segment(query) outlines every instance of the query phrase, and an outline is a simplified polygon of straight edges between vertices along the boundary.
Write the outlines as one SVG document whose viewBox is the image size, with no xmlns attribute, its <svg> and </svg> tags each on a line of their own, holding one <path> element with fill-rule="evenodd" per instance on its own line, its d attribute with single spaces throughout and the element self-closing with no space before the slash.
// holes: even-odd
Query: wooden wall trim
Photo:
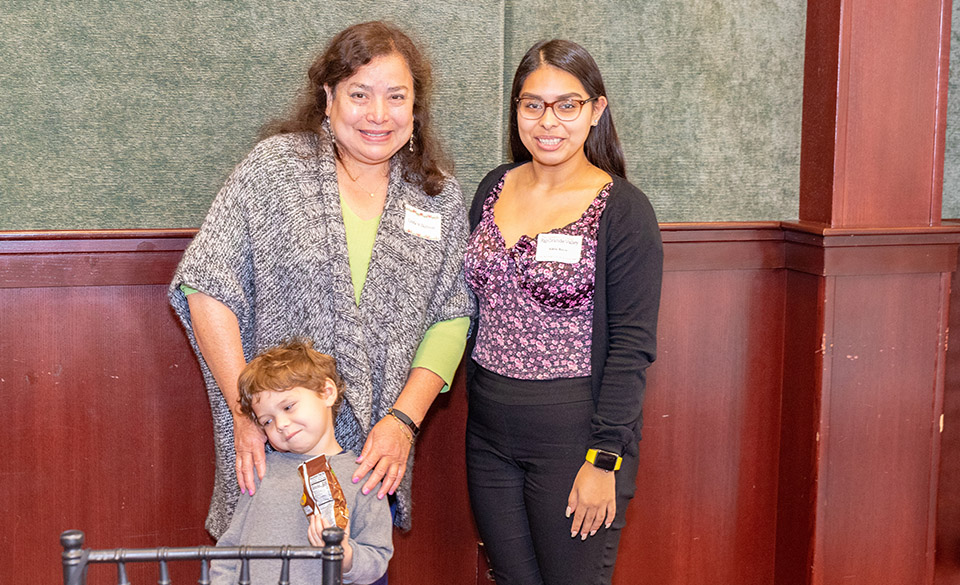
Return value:
<svg viewBox="0 0 960 585">
<path fill-rule="evenodd" d="M 927 228 L 857 229 L 834 229 L 814 222 L 761 222 L 661 223 L 666 271 L 744 270 L 785 268 L 820 275 L 939 272 L 951 272 L 957 265 L 957 245 L 960 241 L 960 222 L 947 222 L 942 226 Z M 45 232 L 0 232 L 0 288 L 27 288 L 69 286 L 101 286 L 163 284 L 169 281 L 180 257 L 196 233 L 195 229 L 171 230 L 108 230 Z"/>
<path fill-rule="evenodd" d="M 196 233 L 195 229 L 171 230 L 103 230 L 48 232 L 0 232 L 0 288 L 20 288 L 137 285 L 164 284 L 169 282 L 182 254 Z"/>
<path fill-rule="evenodd" d="M 791 270 L 822 276 L 923 273 L 949 273 L 956 269 L 960 237 L 960 226 L 946 225 L 927 228 L 905 228 L 835 229 L 819 224 L 792 222 L 783 222 L 782 227 L 784 234 L 785 267 Z"/>
</svg>

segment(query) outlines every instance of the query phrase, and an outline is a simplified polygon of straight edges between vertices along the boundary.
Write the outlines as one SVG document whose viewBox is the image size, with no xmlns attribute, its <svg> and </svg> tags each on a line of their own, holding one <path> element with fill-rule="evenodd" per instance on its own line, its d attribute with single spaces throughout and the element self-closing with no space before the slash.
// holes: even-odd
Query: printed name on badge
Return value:
<svg viewBox="0 0 960 585">
<path fill-rule="evenodd" d="M 418 209 L 410 205 L 405 203 L 404 232 L 432 241 L 437 241 L 441 240 L 441 232 L 442 222 L 440 213 L 430 212 Z"/>
<path fill-rule="evenodd" d="M 577 236 L 561 234 L 545 233 L 540 233 L 537 238 L 537 247 L 535 261 L 546 262 L 577 263 L 581 260 L 582 242 L 582 236 L 578 235 Z"/>
</svg>

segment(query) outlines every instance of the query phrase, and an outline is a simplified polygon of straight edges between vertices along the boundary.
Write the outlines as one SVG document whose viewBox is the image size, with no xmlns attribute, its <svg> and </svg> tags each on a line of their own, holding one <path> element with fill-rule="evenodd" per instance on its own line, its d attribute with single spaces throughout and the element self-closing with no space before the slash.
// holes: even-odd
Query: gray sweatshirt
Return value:
<svg viewBox="0 0 960 585">
<path fill-rule="evenodd" d="M 307 537 L 308 521 L 300 505 L 302 485 L 297 466 L 313 456 L 282 452 L 267 452 L 267 470 L 254 495 L 242 494 L 229 527 L 218 542 L 218 546 L 276 546 L 280 545 L 311 546 Z M 362 482 L 355 484 L 350 480 L 356 467 L 356 455 L 349 450 L 327 459 L 343 490 L 350 516 L 350 543 L 353 549 L 353 564 L 351 570 L 344 574 L 344 583 L 368 584 L 374 582 L 386 572 L 388 563 L 393 553 L 391 515 L 387 500 L 377 499 L 376 494 L 363 495 L 360 489 Z M 320 585 L 322 578 L 322 560 L 294 560 L 290 564 L 290 583 L 298 585 Z M 281 560 L 251 560 L 251 582 L 257 584 L 276 583 L 280 575 Z M 238 582 L 240 561 L 220 561 L 212 563 L 211 580 L 213 585 L 234 585 Z"/>
</svg>

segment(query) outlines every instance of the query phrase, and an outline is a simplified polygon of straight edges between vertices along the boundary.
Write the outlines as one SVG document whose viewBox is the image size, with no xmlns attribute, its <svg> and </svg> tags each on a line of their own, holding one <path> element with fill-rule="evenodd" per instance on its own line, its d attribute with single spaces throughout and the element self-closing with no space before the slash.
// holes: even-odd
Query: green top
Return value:
<svg viewBox="0 0 960 585">
<path fill-rule="evenodd" d="M 445 385 L 442 391 L 447 391 L 464 352 L 469 324 L 469 317 L 460 317 L 436 323 L 428 329 L 419 345 L 411 367 L 422 367 L 435 373 L 444 380 Z M 355 301 L 358 305 L 365 281 L 380 220 L 380 215 L 368 220 L 361 220 L 346 204 L 341 196 L 341 203 L 346 234 L 348 254 L 352 280 L 355 292 Z M 198 291 L 181 284 L 181 289 L 186 296 Z"/>
</svg>

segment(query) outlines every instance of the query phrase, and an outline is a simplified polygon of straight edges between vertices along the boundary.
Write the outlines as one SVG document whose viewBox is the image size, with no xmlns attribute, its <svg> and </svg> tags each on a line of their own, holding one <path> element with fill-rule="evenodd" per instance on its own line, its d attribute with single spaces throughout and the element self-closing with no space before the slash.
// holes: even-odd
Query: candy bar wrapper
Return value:
<svg viewBox="0 0 960 585">
<path fill-rule="evenodd" d="M 303 493 L 301 499 L 301 505 L 307 518 L 315 513 L 320 515 L 325 525 L 329 527 L 335 524 L 342 529 L 346 529 L 349 514 L 345 498 L 341 487 L 335 475 L 329 465 L 324 455 L 319 455 L 308 460 L 301 464 L 298 469 L 303 483 Z"/>
</svg>

